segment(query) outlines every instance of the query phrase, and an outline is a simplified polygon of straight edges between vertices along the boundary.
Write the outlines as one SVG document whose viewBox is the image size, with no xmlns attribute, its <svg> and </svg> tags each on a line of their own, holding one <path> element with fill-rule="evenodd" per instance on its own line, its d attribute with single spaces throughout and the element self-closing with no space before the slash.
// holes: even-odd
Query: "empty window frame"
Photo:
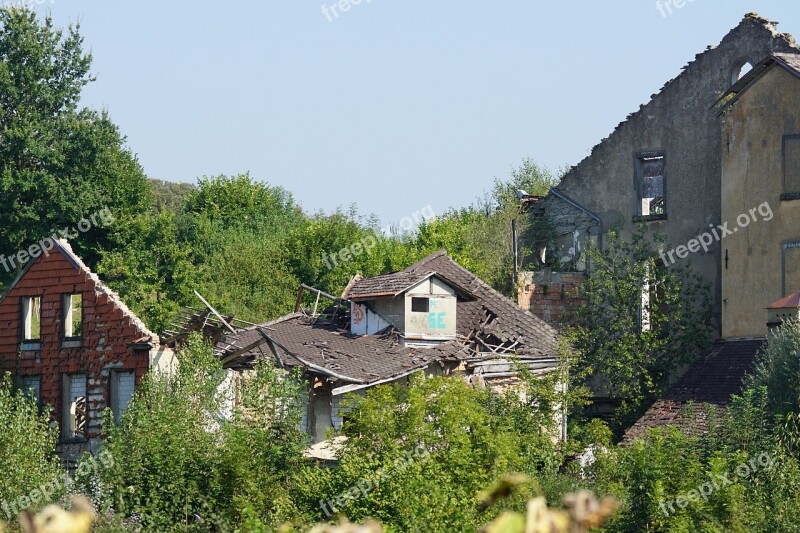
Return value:
<svg viewBox="0 0 800 533">
<path fill-rule="evenodd" d="M 794 293 L 800 291 L 800 241 L 791 241 L 783 243 L 782 248 L 782 296 L 786 296 Z"/>
<path fill-rule="evenodd" d="M 41 402 L 41 376 L 23 376 L 19 378 L 20 389 L 31 397 L 36 399 L 37 402 Z"/>
<path fill-rule="evenodd" d="M 87 403 L 87 378 L 86 374 L 64 374 L 62 381 L 62 436 L 66 439 L 76 439 L 85 438 L 88 418 Z"/>
<path fill-rule="evenodd" d="M 66 340 L 79 340 L 82 336 L 83 318 L 82 313 L 83 309 L 82 302 L 82 294 L 62 295 L 63 329 L 63 338 Z"/>
<path fill-rule="evenodd" d="M 128 407 L 133 396 L 135 388 L 135 375 L 134 371 L 115 371 L 111 373 L 110 394 L 110 405 L 116 422 L 119 423 L 123 414 Z"/>
<path fill-rule="evenodd" d="M 429 298 L 419 297 L 412 297 L 411 310 L 413 312 L 425 313 L 429 312 Z"/>
<path fill-rule="evenodd" d="M 23 326 L 22 330 L 23 342 L 37 342 L 41 341 L 41 297 L 22 297 L 22 318 Z"/>
<path fill-rule="evenodd" d="M 636 154 L 635 171 L 637 202 L 637 209 L 636 216 L 655 217 L 663 218 L 666 214 L 666 200 L 665 196 L 666 184 L 666 165 L 665 154 L 661 152 L 648 152 Z"/>
<path fill-rule="evenodd" d="M 781 199 L 800 199 L 800 135 L 788 135 L 783 137 L 782 149 L 783 155 L 783 189 Z"/>
</svg>

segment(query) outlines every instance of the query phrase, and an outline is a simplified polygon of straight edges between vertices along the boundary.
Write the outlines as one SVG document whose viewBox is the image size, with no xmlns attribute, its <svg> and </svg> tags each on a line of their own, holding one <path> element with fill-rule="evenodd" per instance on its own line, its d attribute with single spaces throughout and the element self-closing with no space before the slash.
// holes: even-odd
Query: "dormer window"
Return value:
<svg viewBox="0 0 800 533">
<path fill-rule="evenodd" d="M 429 298 L 419 297 L 412 297 L 411 308 L 411 312 L 428 313 L 429 311 Z"/>
<path fill-rule="evenodd" d="M 82 315 L 82 294 L 72 294 L 62 296 L 63 324 L 63 337 L 65 341 L 71 341 L 80 340 L 82 336 L 82 328 L 83 324 Z"/>
<path fill-rule="evenodd" d="M 26 297 L 22 298 L 22 315 L 23 325 L 22 338 L 23 343 L 39 343 L 41 340 L 41 297 Z"/>
</svg>

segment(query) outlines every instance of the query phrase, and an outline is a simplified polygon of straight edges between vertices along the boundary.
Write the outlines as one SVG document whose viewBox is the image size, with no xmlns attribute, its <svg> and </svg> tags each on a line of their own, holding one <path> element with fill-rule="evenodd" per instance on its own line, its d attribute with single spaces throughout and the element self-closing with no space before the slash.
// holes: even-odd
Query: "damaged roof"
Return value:
<svg viewBox="0 0 800 533">
<path fill-rule="evenodd" d="M 423 368 L 440 359 L 457 357 L 463 347 L 456 341 L 447 342 L 432 348 L 412 348 L 403 345 L 396 335 L 391 334 L 367 336 L 355 335 L 330 323 L 316 320 L 301 313 L 294 313 L 262 326 L 255 327 L 222 337 L 220 343 L 233 343 L 250 349 L 229 355 L 228 365 L 249 360 L 262 355 L 277 356 L 282 364 L 289 367 L 302 366 L 330 377 L 351 383 L 367 384 L 399 376 Z"/>
<path fill-rule="evenodd" d="M 723 113 L 726 109 L 732 105 L 768 71 L 775 66 L 783 68 L 798 78 L 800 78 L 800 53 L 772 53 L 756 65 L 746 74 L 726 91 L 717 102 L 718 110 L 718 114 Z"/>
<path fill-rule="evenodd" d="M 438 251 L 400 272 L 355 281 L 323 316 L 309 316 L 303 312 L 297 312 L 268 323 L 225 334 L 216 340 L 215 352 L 229 369 L 251 366 L 254 360 L 265 356 L 277 359 L 280 365 L 289 367 L 300 366 L 310 371 L 344 383 L 367 385 L 393 380 L 426 367 L 436 361 L 474 359 L 469 344 L 477 342 L 492 351 L 480 354 L 486 358 L 520 355 L 537 370 L 557 367 L 558 335 L 554 328 L 517 305 L 451 259 L 445 251 Z M 349 299 L 397 295 L 433 275 L 440 277 L 454 287 L 460 296 L 457 302 L 457 332 L 461 338 L 428 347 L 412 347 L 404 344 L 401 334 L 391 327 L 382 335 L 356 335 L 349 331 Z"/>
<path fill-rule="evenodd" d="M 457 302 L 457 333 L 468 338 L 474 334 L 495 337 L 503 343 L 518 343 L 517 349 L 521 352 L 532 355 L 554 356 L 558 354 L 559 344 L 557 330 L 494 289 L 486 283 L 450 258 L 445 250 L 441 250 L 406 268 L 404 272 L 415 273 L 419 275 L 433 272 L 474 296 L 474 300 Z"/>
<path fill-rule="evenodd" d="M 433 272 L 422 273 L 418 272 L 413 272 L 401 271 L 399 272 L 391 273 L 358 280 L 346 291 L 346 297 L 351 300 L 355 300 L 379 297 L 395 297 L 405 292 L 433 275 Z"/>
<path fill-rule="evenodd" d="M 754 339 L 718 340 L 706 356 L 698 358 L 681 378 L 630 428 L 626 431 L 623 441 L 628 442 L 644 436 L 649 428 L 673 425 L 684 430 L 688 435 L 701 435 L 707 428 L 706 413 L 707 409 L 716 410 L 724 408 L 730 403 L 732 395 L 741 393 L 746 375 L 753 370 L 757 356 L 767 341 L 763 337 Z"/>
</svg>

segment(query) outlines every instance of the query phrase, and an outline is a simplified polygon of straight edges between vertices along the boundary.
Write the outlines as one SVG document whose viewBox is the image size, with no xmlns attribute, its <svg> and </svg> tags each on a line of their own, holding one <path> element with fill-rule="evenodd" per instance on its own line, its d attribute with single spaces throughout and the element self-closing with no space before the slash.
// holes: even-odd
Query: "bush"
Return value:
<svg viewBox="0 0 800 533">
<path fill-rule="evenodd" d="M 3 466 L 3 481 L 0 485 L 0 502 L 3 506 L 2 516 L 6 519 L 16 519 L 17 512 L 30 505 L 36 506 L 43 503 L 39 489 L 42 485 L 58 486 L 57 490 L 51 497 L 60 497 L 63 493 L 63 479 L 64 474 L 54 453 L 58 437 L 58 429 L 49 425 L 50 419 L 48 411 L 40 409 L 35 399 L 25 392 L 14 389 L 12 376 L 7 372 L 0 380 L 0 425 L 3 429 L 0 433 L 0 462 Z M 38 500 L 25 505 L 25 500 L 19 499 L 32 497 Z"/>
</svg>

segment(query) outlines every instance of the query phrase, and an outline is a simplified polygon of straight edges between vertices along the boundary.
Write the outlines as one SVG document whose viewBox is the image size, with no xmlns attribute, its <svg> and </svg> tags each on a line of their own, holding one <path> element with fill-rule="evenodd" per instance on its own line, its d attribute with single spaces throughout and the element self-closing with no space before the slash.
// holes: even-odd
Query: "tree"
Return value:
<svg viewBox="0 0 800 533">
<path fill-rule="evenodd" d="M 709 288 L 694 271 L 689 263 L 667 267 L 658 259 L 657 249 L 665 243 L 658 237 L 647 238 L 642 227 L 628 241 L 611 232 L 607 233 L 605 249 L 592 248 L 587 252 L 593 269 L 582 287 L 582 304 L 577 313 L 577 325 L 574 334 L 576 348 L 584 355 L 575 371 L 594 378 L 594 386 L 622 403 L 617 416 L 619 422 L 632 415 L 665 390 L 668 378 L 682 366 L 690 362 L 708 348 L 713 327 Z"/>
<path fill-rule="evenodd" d="M 78 108 L 81 90 L 94 79 L 90 76 L 91 55 L 84 53 L 78 26 L 70 27 L 66 33 L 53 27 L 50 16 L 40 22 L 32 10 L 15 7 L 0 8 L 0 228 L 0 254 L 11 255 L 51 234 L 55 228 L 75 228 L 81 220 L 108 207 L 117 218 L 147 209 L 149 202 L 149 192 L 144 174 L 134 155 L 124 147 L 124 139 L 107 114 Z M 100 251 L 114 246 L 108 228 L 95 226 L 74 243 L 91 265 L 99 258 Z M 12 274 L 0 271 L 0 282 L 8 280 Z"/>
<path fill-rule="evenodd" d="M 547 169 L 540 166 L 530 158 L 524 158 L 519 167 L 511 171 L 510 180 L 502 180 L 495 177 L 492 193 L 492 197 L 500 207 L 519 207 L 518 191 L 523 191 L 529 194 L 542 196 L 547 194 L 549 190 L 559 182 L 559 177 Z"/>
<path fill-rule="evenodd" d="M 501 395 L 488 388 L 471 388 L 462 378 L 413 376 L 407 384 L 382 385 L 367 390 L 364 397 L 348 396 L 344 402 L 347 413 L 342 431 L 347 438 L 336 469 L 309 467 L 298 477 L 295 492 L 297 502 L 313 520 L 330 520 L 339 512 L 355 522 L 374 517 L 397 531 L 470 531 L 491 518 L 497 510 L 485 511 L 475 497 L 499 476 L 516 472 L 526 473 L 538 478 L 556 471 L 562 458 L 553 439 L 558 433 L 554 408 L 565 400 L 555 386 L 558 376 L 540 379 L 524 373 L 520 388 L 511 388 Z M 352 487 L 359 489 L 357 496 L 345 498 L 346 506 L 336 501 Z M 515 499 L 509 505 L 525 505 Z M 527 484 L 525 490 L 532 491 L 535 485 Z"/>
</svg>

